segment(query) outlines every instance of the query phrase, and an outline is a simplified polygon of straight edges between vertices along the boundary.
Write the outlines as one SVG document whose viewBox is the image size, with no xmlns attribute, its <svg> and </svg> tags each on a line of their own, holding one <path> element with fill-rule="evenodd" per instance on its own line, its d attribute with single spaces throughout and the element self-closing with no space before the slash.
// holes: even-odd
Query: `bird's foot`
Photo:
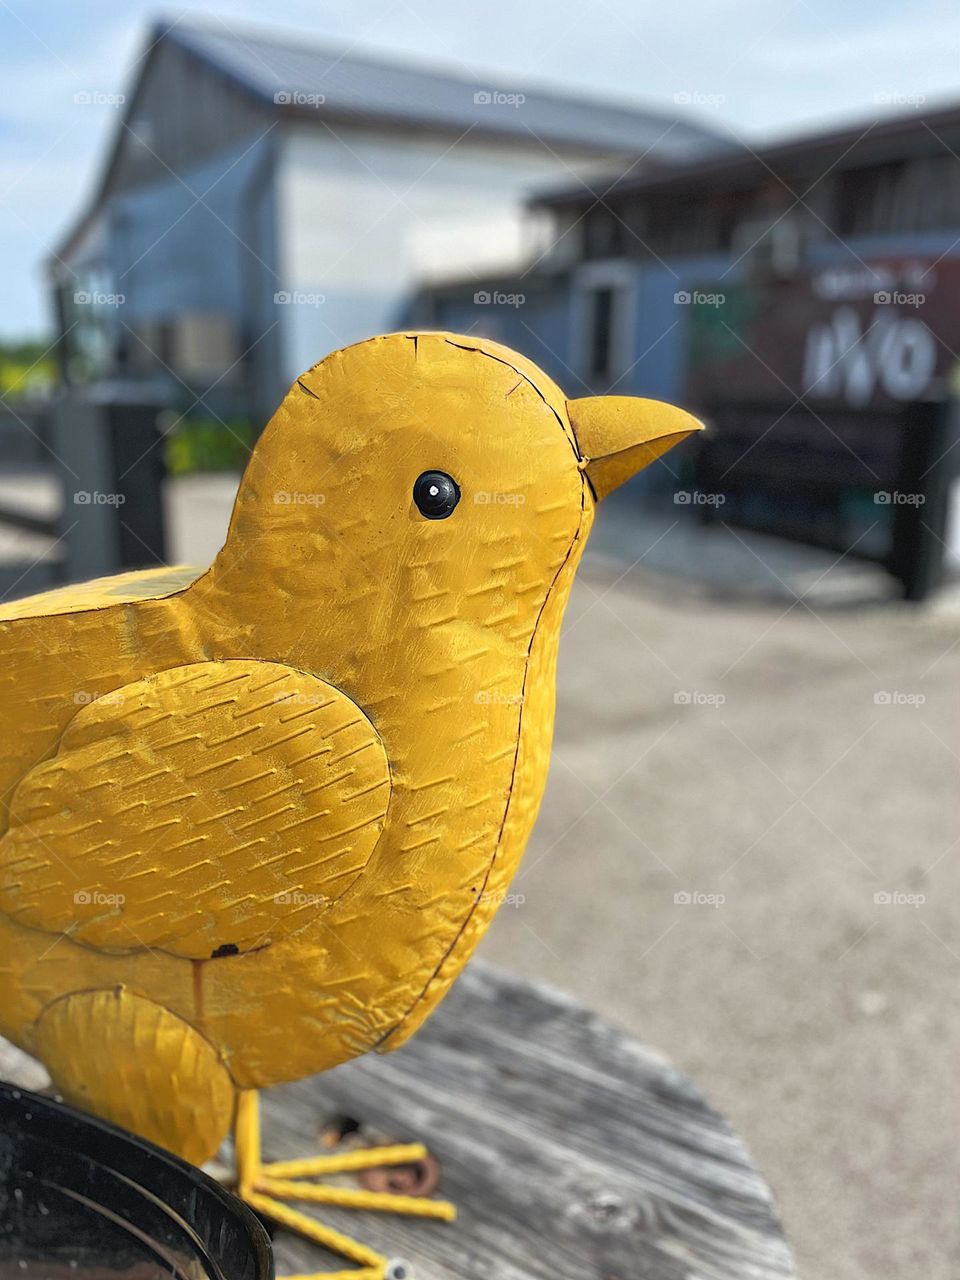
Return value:
<svg viewBox="0 0 960 1280">
<path fill-rule="evenodd" d="M 419 1144 L 389 1146 L 344 1152 L 285 1162 L 262 1163 L 260 1157 L 258 1101 L 254 1092 L 242 1094 L 238 1104 L 236 1136 L 240 1197 L 253 1209 L 284 1227 L 356 1264 L 353 1269 L 316 1273 L 308 1280 L 361 1280 L 388 1280 L 389 1260 L 380 1253 L 283 1202 L 288 1201 L 403 1214 L 450 1222 L 457 1216 L 453 1204 L 406 1195 L 325 1184 L 309 1180 L 332 1175 L 415 1163 L 426 1158 L 426 1149 Z M 303 1277 L 289 1277 L 285 1280 L 307 1280 Z"/>
</svg>

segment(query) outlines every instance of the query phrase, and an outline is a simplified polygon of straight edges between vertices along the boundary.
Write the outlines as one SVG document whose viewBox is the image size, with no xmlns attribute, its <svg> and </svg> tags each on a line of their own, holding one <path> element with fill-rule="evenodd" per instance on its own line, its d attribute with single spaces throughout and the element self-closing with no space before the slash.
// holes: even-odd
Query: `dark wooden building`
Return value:
<svg viewBox="0 0 960 1280">
<path fill-rule="evenodd" d="M 500 297 L 502 305 L 474 305 L 477 283 L 434 290 L 421 299 L 422 322 L 487 331 L 527 351 L 576 394 L 618 391 L 684 402 L 714 421 L 715 430 L 701 454 L 699 482 L 724 488 L 726 518 L 877 558 L 909 578 L 922 541 L 948 542 L 947 499 L 960 453 L 946 409 L 960 363 L 960 105 L 931 110 L 921 108 L 755 149 L 741 147 L 681 164 L 647 160 L 621 175 L 540 194 L 531 207 L 552 221 L 551 249 L 514 278 L 478 282 L 484 298 Z M 670 483 L 663 470 L 646 484 Z"/>
</svg>

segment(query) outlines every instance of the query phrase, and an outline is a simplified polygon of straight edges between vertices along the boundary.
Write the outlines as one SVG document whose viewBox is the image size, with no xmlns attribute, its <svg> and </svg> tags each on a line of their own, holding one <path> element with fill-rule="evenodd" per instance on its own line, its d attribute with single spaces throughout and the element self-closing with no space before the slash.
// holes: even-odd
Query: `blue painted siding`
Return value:
<svg viewBox="0 0 960 1280">
<path fill-rule="evenodd" d="M 126 295 L 127 317 L 145 318 L 186 309 L 226 310 L 241 316 L 248 309 L 242 286 L 257 247 L 246 248 L 238 231 L 245 190 L 269 141 L 263 140 L 245 154 L 242 147 L 186 174 L 182 183 L 172 176 L 166 181 L 114 198 L 110 204 L 112 265 L 118 291 Z"/>
<path fill-rule="evenodd" d="M 262 336 L 277 318 L 273 297 L 277 286 L 275 221 L 269 170 L 271 144 L 269 138 L 241 145 L 182 175 L 113 198 L 109 205 L 109 261 L 114 290 L 125 297 L 115 319 L 127 345 L 134 347 L 138 341 L 121 327 L 171 319 L 184 312 L 215 312 L 225 314 L 235 325 L 240 352 L 258 343 L 248 358 L 269 381 L 267 354 L 273 343 Z M 215 397 L 217 404 L 225 404 L 226 386 Z"/>
</svg>

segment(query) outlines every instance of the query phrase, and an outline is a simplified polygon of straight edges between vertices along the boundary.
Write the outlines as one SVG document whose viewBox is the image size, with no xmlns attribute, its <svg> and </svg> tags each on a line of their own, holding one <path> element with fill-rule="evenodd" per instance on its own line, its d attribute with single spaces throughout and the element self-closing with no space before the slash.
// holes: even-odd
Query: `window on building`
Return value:
<svg viewBox="0 0 960 1280">
<path fill-rule="evenodd" d="M 584 258 L 594 260 L 620 256 L 624 251 L 624 228 L 616 213 L 602 205 L 591 209 L 584 220 Z"/>
<path fill-rule="evenodd" d="M 615 292 L 611 285 L 592 289 L 589 301 L 589 372 L 592 377 L 603 378 L 611 372 L 612 338 L 615 304 Z"/>
<path fill-rule="evenodd" d="M 578 372 L 597 394 L 603 394 L 624 372 L 631 362 L 632 320 L 635 283 L 632 270 L 623 263 L 592 264 L 575 282 L 575 302 L 572 310 L 574 362 Z"/>
<path fill-rule="evenodd" d="M 64 374 L 67 381 L 74 385 L 107 378 L 115 372 L 116 337 L 120 327 L 118 311 L 124 296 L 115 292 L 111 277 L 105 269 L 96 264 L 92 266 L 81 266 L 71 272 L 71 278 L 58 286 L 58 309 L 63 330 L 62 349 Z"/>
</svg>

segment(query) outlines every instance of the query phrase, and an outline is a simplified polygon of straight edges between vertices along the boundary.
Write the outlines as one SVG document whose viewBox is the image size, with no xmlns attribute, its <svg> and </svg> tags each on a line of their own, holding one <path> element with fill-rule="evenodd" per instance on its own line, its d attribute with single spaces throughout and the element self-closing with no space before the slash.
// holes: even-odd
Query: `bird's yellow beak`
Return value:
<svg viewBox="0 0 960 1280">
<path fill-rule="evenodd" d="M 684 439 L 703 429 L 704 424 L 682 409 L 660 401 L 624 396 L 598 396 L 567 401 L 567 411 L 594 495 L 598 501 Z"/>
</svg>

